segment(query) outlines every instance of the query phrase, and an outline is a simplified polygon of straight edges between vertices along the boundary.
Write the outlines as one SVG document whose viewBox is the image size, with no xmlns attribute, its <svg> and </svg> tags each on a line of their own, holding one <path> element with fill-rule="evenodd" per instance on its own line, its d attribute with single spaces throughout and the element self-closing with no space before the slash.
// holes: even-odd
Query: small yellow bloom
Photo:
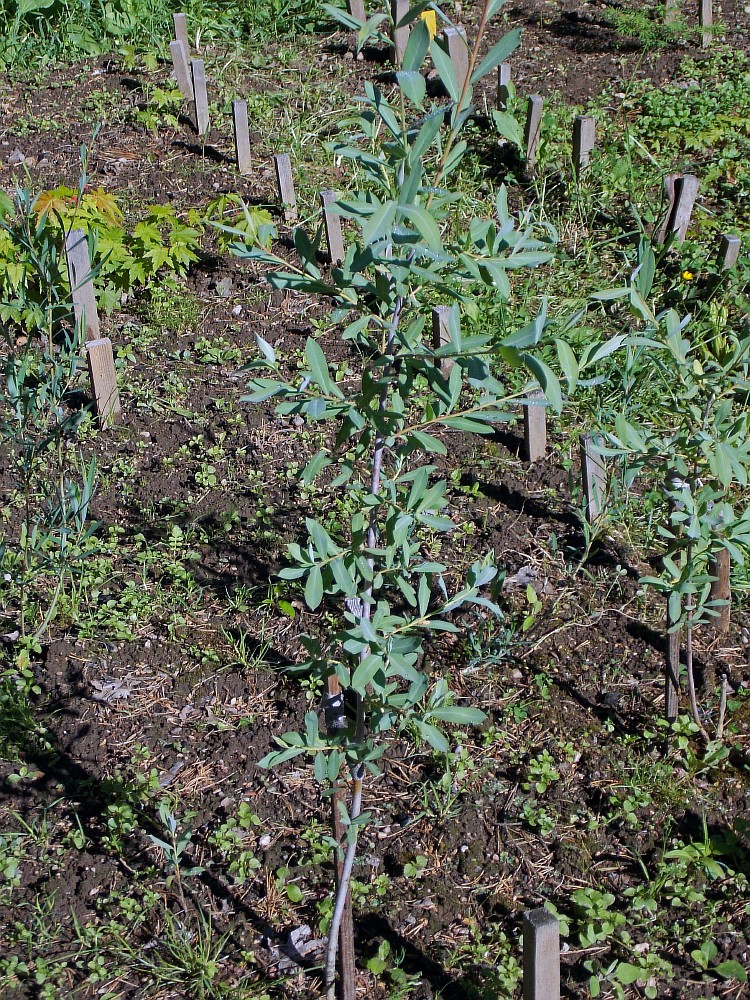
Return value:
<svg viewBox="0 0 750 1000">
<path fill-rule="evenodd" d="M 682 278 L 686 281 L 692 281 L 695 277 L 694 273 L 688 270 L 684 270 L 682 273 Z"/>
</svg>

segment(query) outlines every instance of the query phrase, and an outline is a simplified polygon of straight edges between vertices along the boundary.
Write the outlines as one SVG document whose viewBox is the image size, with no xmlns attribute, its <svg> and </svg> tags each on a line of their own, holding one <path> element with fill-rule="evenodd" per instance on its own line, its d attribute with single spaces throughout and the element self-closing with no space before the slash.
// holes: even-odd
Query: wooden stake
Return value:
<svg viewBox="0 0 750 1000">
<path fill-rule="evenodd" d="M 580 452 L 583 490 L 585 505 L 585 516 L 588 523 L 593 523 L 602 513 L 605 495 L 606 479 L 606 471 L 602 456 L 596 449 L 596 437 L 591 434 L 586 434 L 581 437 Z"/>
<path fill-rule="evenodd" d="M 332 211 L 330 207 L 336 200 L 336 193 L 331 190 L 325 190 L 320 193 L 320 200 L 323 213 L 323 219 L 330 262 L 334 265 L 341 263 L 345 257 L 344 244 L 340 216 Z"/>
<path fill-rule="evenodd" d="M 729 234 L 722 234 L 720 241 L 719 250 L 717 256 L 717 261 L 720 271 L 726 271 L 732 269 L 737 262 L 741 248 L 741 239 L 735 235 Z"/>
<path fill-rule="evenodd" d="M 678 619 L 674 618 L 670 611 L 668 595 L 666 612 L 667 632 L 667 643 L 665 669 L 665 704 L 664 715 L 666 720 L 671 723 L 675 721 L 679 713 L 679 701 L 680 685 L 679 678 L 682 630 L 668 631 L 676 624 Z M 669 516 L 668 527 L 672 528 L 672 515 L 678 504 L 671 492 L 680 488 L 682 481 L 675 473 L 671 473 L 667 476 L 666 485 L 670 493 L 668 503 Z"/>
<path fill-rule="evenodd" d="M 290 159 L 287 154 L 278 154 L 273 156 L 279 195 L 284 218 L 287 223 L 297 222 L 296 198 Z"/>
<path fill-rule="evenodd" d="M 347 0 L 347 8 L 350 15 L 361 21 L 367 20 L 363 0 Z"/>
<path fill-rule="evenodd" d="M 713 24 L 713 19 L 712 0 L 699 0 L 699 24 L 701 28 L 701 47 L 705 49 L 711 46 L 711 34 L 710 30 L 705 30 L 711 28 Z"/>
<path fill-rule="evenodd" d="M 337 960 L 338 972 L 338 1000 L 356 1000 L 355 956 L 351 892 L 348 892 L 339 935 L 339 943 Z M 326 726 L 329 737 L 335 735 L 346 729 L 347 722 L 342 691 L 337 675 L 330 675 L 326 681 L 326 694 L 324 700 Z M 332 825 L 334 839 L 341 844 L 345 835 L 339 803 L 345 803 L 344 789 L 336 788 L 332 800 Z M 337 852 L 335 874 L 337 886 L 341 877 L 343 866 L 343 860 Z"/>
<path fill-rule="evenodd" d="M 434 350 L 451 343 L 450 326 L 451 306 L 442 305 L 432 309 L 432 345 Z M 453 358 L 442 358 L 440 365 L 441 373 L 444 378 L 448 379 L 455 362 Z"/>
<path fill-rule="evenodd" d="M 510 95 L 509 91 L 511 79 L 511 67 L 509 62 L 503 62 L 498 65 L 497 94 L 497 109 L 503 111 L 507 110 Z"/>
<path fill-rule="evenodd" d="M 184 99 L 194 101 L 194 95 L 191 77 L 188 62 L 188 54 L 185 46 L 183 42 L 179 40 L 175 40 L 170 43 L 170 51 L 173 63 L 174 75 L 180 91 Z"/>
<path fill-rule="evenodd" d="M 444 29 L 444 36 L 448 45 L 448 50 L 457 83 L 459 94 L 463 89 L 468 74 L 469 66 L 469 51 L 464 28 L 450 26 Z"/>
<path fill-rule="evenodd" d="M 408 25 L 399 28 L 395 26 L 408 14 L 410 5 L 408 0 L 391 0 L 391 13 L 393 21 L 392 36 L 394 51 L 392 59 L 394 64 L 397 68 L 401 67 L 405 50 L 409 40 L 410 30 Z"/>
<path fill-rule="evenodd" d="M 665 703 L 664 716 L 667 721 L 671 723 L 675 721 L 679 713 L 679 675 L 681 644 L 681 631 L 675 631 L 667 634 L 667 651 L 665 667 Z M 667 607 L 667 624 L 668 630 L 674 623 Z"/>
<path fill-rule="evenodd" d="M 655 235 L 656 243 L 663 243 L 669 233 L 675 233 L 675 242 L 680 243 L 684 241 L 690 221 L 694 205 L 699 189 L 698 179 L 693 175 L 669 174 L 664 177 L 664 188 L 669 206 L 664 220 Z"/>
<path fill-rule="evenodd" d="M 100 326 L 94 291 L 94 287 L 86 235 L 83 230 L 77 229 L 70 232 L 66 240 L 66 257 L 76 324 L 85 330 L 85 341 L 94 341 L 100 337 Z"/>
<path fill-rule="evenodd" d="M 251 170 L 251 156 L 247 104 L 245 100 L 235 99 L 232 104 L 236 159 L 238 169 L 241 174 L 249 174 Z"/>
<path fill-rule="evenodd" d="M 187 19 L 185 13 L 173 13 L 174 34 L 175 40 L 184 44 L 186 55 L 189 55 L 190 49 L 187 27 Z"/>
<path fill-rule="evenodd" d="M 533 463 L 544 458 L 546 454 L 547 431 L 546 424 L 546 399 L 541 389 L 527 393 L 527 401 L 524 407 L 524 451 L 526 460 Z"/>
<path fill-rule="evenodd" d="M 665 0 L 664 11 L 664 24 L 673 24 L 679 19 L 679 0 Z"/>
<path fill-rule="evenodd" d="M 710 600 L 715 601 L 727 601 L 724 605 L 716 609 L 719 616 L 711 620 L 714 630 L 720 634 L 725 634 L 729 631 L 731 609 L 730 605 L 731 595 L 730 573 L 731 565 L 731 558 L 727 549 L 721 549 L 711 561 L 709 569 L 710 575 L 716 577 L 711 585 Z"/>
<path fill-rule="evenodd" d="M 199 136 L 205 135 L 209 127 L 209 113 L 204 60 L 191 60 L 191 67 L 196 119 L 196 130 Z"/>
<path fill-rule="evenodd" d="M 595 119 L 590 116 L 576 116 L 574 120 L 573 137 L 573 167 L 575 175 L 579 178 L 588 166 L 590 161 L 590 154 L 595 144 Z"/>
<path fill-rule="evenodd" d="M 96 410 L 101 428 L 105 429 L 111 425 L 121 421 L 122 413 L 116 379 L 112 344 L 110 338 L 100 338 L 86 342 L 86 349 L 88 367 L 95 400 Z"/>
<path fill-rule="evenodd" d="M 524 140 L 525 152 L 527 163 L 531 168 L 535 164 L 540 139 L 543 99 L 540 95 L 530 95 L 528 99 L 528 106 Z"/>
<path fill-rule="evenodd" d="M 523 1000 L 560 1000 L 560 960 L 559 927 L 558 920 L 544 907 L 523 913 Z"/>
</svg>

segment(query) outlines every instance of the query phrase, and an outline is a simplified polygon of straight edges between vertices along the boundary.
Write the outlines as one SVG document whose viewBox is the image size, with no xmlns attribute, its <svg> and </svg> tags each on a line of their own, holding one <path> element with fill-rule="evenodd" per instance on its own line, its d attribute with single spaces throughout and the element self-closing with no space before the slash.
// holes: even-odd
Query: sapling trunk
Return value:
<svg viewBox="0 0 750 1000">
<path fill-rule="evenodd" d="M 336 888 L 334 912 L 329 930 L 326 960 L 325 979 L 328 1000 L 334 1000 L 336 983 L 335 972 L 340 930 L 347 908 L 351 878 L 357 847 L 357 827 L 348 831 L 348 845 Z M 373 448 L 370 490 L 372 496 L 379 496 L 385 444 L 385 437 L 382 431 L 377 431 Z M 364 774 L 364 765 L 358 764 L 352 768 L 353 793 L 350 820 L 355 822 L 361 812 L 362 790 Z M 384 354 L 388 355 L 393 348 L 403 306 L 403 296 L 398 296 L 394 304 L 394 309 L 385 344 Z M 354 738 L 355 745 L 363 743 L 365 735 L 366 722 L 362 697 L 357 693 Z M 362 596 L 351 604 L 359 607 L 361 618 L 366 621 L 371 620 L 372 582 L 368 582 L 363 589 Z M 367 535 L 367 546 L 372 552 L 377 544 L 378 530 L 378 506 L 374 506 L 371 511 Z M 388 401 L 390 368 L 386 368 L 380 390 L 378 409 L 380 414 L 385 413 Z M 374 560 L 371 554 L 367 560 L 371 570 L 374 566 Z M 361 660 L 369 654 L 366 648 L 360 655 Z M 344 987 L 344 992 L 348 993 L 353 983 Z M 334 810 L 338 804 L 334 799 Z"/>
</svg>

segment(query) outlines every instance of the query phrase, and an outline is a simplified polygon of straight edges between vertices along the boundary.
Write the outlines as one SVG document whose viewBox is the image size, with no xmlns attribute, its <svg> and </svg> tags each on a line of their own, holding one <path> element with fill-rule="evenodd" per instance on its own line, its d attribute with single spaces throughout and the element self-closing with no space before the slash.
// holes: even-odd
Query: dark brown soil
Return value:
<svg viewBox="0 0 750 1000">
<path fill-rule="evenodd" d="M 51 958 L 84 953 L 72 924 L 104 926 L 116 893 L 141 892 L 156 878 L 163 904 L 176 907 L 175 888 L 153 874 L 156 854 L 147 833 L 163 836 L 152 808 L 139 799 L 137 775 L 175 796 L 176 815 L 192 811 L 187 862 L 201 868 L 212 855 L 207 836 L 244 801 L 261 820 L 249 838 L 262 866 L 248 882 L 237 883 L 219 863 L 186 880 L 189 906 L 201 906 L 231 943 L 223 975 L 241 974 L 241 952 L 251 952 L 261 971 L 288 975 L 280 992 L 310 992 L 314 979 L 290 980 L 279 948 L 302 922 L 315 922 L 315 904 L 328 894 L 329 866 L 320 862 L 301 869 L 300 833 L 314 818 L 326 825 L 329 813 L 304 767 L 268 774 L 256 766 L 278 735 L 299 725 L 309 704 L 298 682 L 279 669 L 299 657 L 299 632 L 321 626 L 295 597 L 293 619 L 261 603 L 310 503 L 283 469 L 313 450 L 297 423 L 276 418 L 269 407 L 238 407 L 244 381 L 236 364 L 197 361 L 196 340 L 226 337 L 244 359 L 254 355 L 256 332 L 290 357 L 302 347 L 321 308 L 305 298 L 267 291 L 256 267 L 214 253 L 210 243 L 204 259 L 189 272 L 185 287 L 198 304 L 199 322 L 176 335 L 166 325 L 147 351 L 128 364 L 121 378 L 124 424 L 93 442 L 103 476 L 94 511 L 102 538 L 114 527 L 130 542 L 139 533 L 159 557 L 152 564 L 127 554 L 127 572 L 98 586 L 94 625 L 81 635 L 74 626 L 58 626 L 34 667 L 47 743 L 25 747 L 21 759 L 1 761 L 3 832 L 43 821 L 61 852 L 22 865 L 22 882 L 0 920 L 0 943 L 18 951 L 14 923 L 29 921 L 43 898 L 45 922 L 63 925 Z M 490 983 L 498 951 L 472 952 L 468 943 L 489 925 L 514 937 L 524 908 L 549 901 L 569 913 L 571 891 L 585 884 L 609 885 L 615 894 L 639 883 L 662 847 L 663 826 L 684 839 L 728 833 L 735 818 L 749 815 L 747 717 L 737 716 L 731 741 L 734 767 L 688 776 L 676 762 L 670 786 L 656 786 L 633 826 L 602 819 L 630 769 L 610 749 L 638 743 L 662 705 L 663 609 L 639 593 L 644 556 L 605 536 L 578 567 L 585 544 L 578 512 L 576 449 L 563 431 L 554 437 L 548 459 L 531 468 L 520 460 L 520 432 L 513 427 L 486 443 L 450 436 L 450 469 L 461 469 L 453 496 L 462 528 L 452 553 L 458 575 L 470 554 L 494 549 L 508 576 L 532 581 L 542 605 L 528 634 L 496 638 L 497 661 L 473 663 L 470 650 L 445 639 L 430 649 L 437 674 L 448 662 L 457 691 L 489 714 L 488 724 L 466 740 L 472 767 L 434 802 L 423 798 L 441 771 L 432 755 L 405 744 L 367 791 L 373 822 L 364 833 L 358 877 L 367 888 L 356 919 L 358 952 L 370 957 L 384 937 L 404 953 L 404 969 L 420 975 L 422 997 L 505 996 L 500 986 L 479 994 L 472 983 Z M 270 156 L 283 137 L 254 134 L 255 174 L 237 178 L 227 131 L 213 130 L 202 152 L 187 121 L 153 132 L 123 119 L 122 105 L 138 102 L 142 80 L 112 58 L 54 71 L 37 86 L 13 85 L 1 96 L 0 185 L 29 184 L 35 191 L 79 181 L 79 150 L 105 118 L 89 156 L 89 185 L 115 191 L 136 214 L 142 204 L 172 202 L 182 214 L 222 192 L 238 191 L 252 203 L 274 202 Z M 505 7 L 508 24 L 526 26 L 523 45 L 512 66 L 519 92 L 562 93 L 580 104 L 633 74 L 661 83 L 674 79 L 684 54 L 700 55 L 686 43 L 649 54 L 608 26 L 609 4 L 530 0 Z M 698 651 L 701 666 L 728 664 L 734 692 L 750 685 L 746 608 L 738 609 L 728 637 L 704 639 Z M 551 750 L 561 773 L 542 804 L 560 819 L 547 834 L 532 827 L 523 811 L 530 751 Z M 726 900 L 720 879 L 707 887 L 706 903 L 722 912 L 719 957 L 747 963 L 745 899 Z M 343 58 L 339 36 L 301 41 L 299 60 L 339 76 L 345 64 L 352 93 L 380 67 Z M 129 639 L 107 633 L 106 603 L 120 600 L 127 581 L 160 596 L 137 612 Z M 676 978 L 658 994 L 668 999 L 742 995 L 698 980 L 682 948 L 671 955 Z M 109 838 L 107 806 L 129 801 L 140 817 L 137 831 L 117 849 Z M 180 527 L 194 553 L 188 586 L 170 566 L 165 540 L 172 526 Z M 582 953 L 574 946 L 563 956 L 565 996 L 588 996 Z M 101 995 L 83 959 L 70 963 L 66 989 L 78 999 Z M 105 321 L 117 344 L 143 317 L 137 297 Z M 220 443 L 217 486 L 196 487 L 195 467 L 202 451 Z M 305 884 L 306 902 L 295 908 L 274 879 L 282 865 Z M 148 974 L 105 985 L 119 998 L 151 996 Z M 728 37 L 747 39 L 746 7 L 723 0 Z M 509 623 L 529 612 L 524 581 L 503 592 Z M 236 644 L 242 635 L 263 651 L 260 667 L 239 664 Z M 181 377 L 180 415 L 165 400 L 168 374 Z M 428 859 L 422 879 L 402 879 L 403 866 L 420 854 Z M 661 777 L 667 745 L 655 735 L 649 759 Z M 77 814 L 87 840 L 83 850 L 62 837 L 75 829 Z M 360 987 L 370 995 L 387 995 L 362 968 Z M 136 933 L 145 948 L 158 928 L 149 922 Z M 43 996 L 32 982 L 4 996 Z M 101 91 L 113 95 L 116 111 L 100 114 Z M 392 878 L 386 901 L 377 896 L 377 876 Z M 665 926 L 684 917 L 678 907 L 659 914 Z M 478 4 L 464 4 L 463 21 L 470 31 Z M 163 592 L 180 588 L 171 610 Z M 306 183 L 313 190 L 319 180 L 312 165 Z M 29 775 L 10 784 L 22 764 Z"/>
</svg>

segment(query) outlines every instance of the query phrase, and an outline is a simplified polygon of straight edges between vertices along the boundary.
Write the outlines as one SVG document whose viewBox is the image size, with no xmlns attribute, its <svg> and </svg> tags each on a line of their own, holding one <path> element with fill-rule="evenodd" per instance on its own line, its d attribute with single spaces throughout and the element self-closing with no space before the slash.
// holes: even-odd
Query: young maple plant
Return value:
<svg viewBox="0 0 750 1000">
<path fill-rule="evenodd" d="M 548 326 L 544 310 L 528 327 L 501 341 L 492 331 L 466 336 L 461 332 L 460 309 L 475 309 L 477 291 L 490 286 L 500 298 L 510 297 L 509 271 L 551 261 L 555 234 L 526 220 L 520 227 L 509 212 L 504 187 L 496 194 L 495 219 L 472 219 L 464 232 L 456 211 L 457 197 L 446 185 L 468 148 L 459 135 L 471 113 L 472 87 L 515 49 L 520 33 L 505 35 L 480 62 L 478 54 L 488 16 L 501 5 L 492 0 L 485 5 L 465 81 L 459 86 L 443 43 L 433 40 L 419 14 L 428 4 L 415 5 L 403 23 L 413 22 L 409 41 L 389 94 L 366 82 L 355 134 L 328 145 L 335 157 L 353 163 L 356 189 L 337 201 L 333 209 L 357 230 L 340 265 L 323 272 L 318 263 L 320 233 L 313 240 L 299 227 L 293 234 L 300 265 L 291 265 L 260 244 L 235 243 L 231 250 L 241 257 L 273 266 L 267 279 L 273 287 L 323 296 L 332 302 L 331 322 L 361 364 L 361 378 L 352 390 L 334 380 L 322 346 L 310 336 L 305 347 L 307 369 L 297 382 L 283 379 L 273 346 L 257 338 L 262 357 L 248 366 L 255 371 L 245 401 L 279 400 L 276 413 L 331 424 L 330 445 L 312 456 L 300 476 L 339 497 L 354 511 L 346 537 L 333 537 L 316 518 L 306 519 L 306 543 L 289 545 L 289 564 L 279 575 L 303 584 L 306 604 L 314 611 L 328 598 L 341 607 L 341 626 L 302 639 L 309 658 L 303 667 L 325 682 L 327 733 L 320 732 L 318 714 L 308 712 L 304 733 L 286 733 L 260 765 L 272 767 L 304 753 L 313 757 L 316 779 L 334 789 L 347 769 L 352 780 L 349 808 L 340 803 L 345 850 L 329 937 L 325 983 L 330 997 L 334 994 L 336 946 L 360 829 L 368 816 L 361 811 L 363 779 L 398 735 L 409 729 L 439 752 L 449 749 L 440 724 L 478 724 L 485 716 L 477 707 L 456 705 L 436 663 L 426 668 L 423 647 L 429 632 L 459 632 L 453 612 L 474 605 L 496 615 L 500 609 L 480 592 L 497 574 L 492 552 L 469 568 L 464 585 L 449 593 L 446 565 L 422 555 L 425 536 L 454 528 L 447 511 L 447 485 L 430 458 L 447 454 L 442 432 L 491 433 L 496 423 L 510 418 L 507 404 L 538 384 L 554 409 L 562 405 L 561 383 L 534 349 Z M 449 103 L 426 108 L 422 65 L 429 50 L 448 93 Z M 450 341 L 436 346 L 429 326 L 430 302 L 451 300 Z M 528 372 L 529 383 L 520 391 L 509 391 L 492 371 L 497 359 Z M 565 342 L 557 341 L 558 355 L 568 378 L 581 367 Z M 383 20 L 378 16 L 358 26 L 360 46 Z M 344 691 L 357 703 L 350 720 L 344 709 Z M 339 10 L 340 19 L 351 28 L 353 19 Z"/>
</svg>

